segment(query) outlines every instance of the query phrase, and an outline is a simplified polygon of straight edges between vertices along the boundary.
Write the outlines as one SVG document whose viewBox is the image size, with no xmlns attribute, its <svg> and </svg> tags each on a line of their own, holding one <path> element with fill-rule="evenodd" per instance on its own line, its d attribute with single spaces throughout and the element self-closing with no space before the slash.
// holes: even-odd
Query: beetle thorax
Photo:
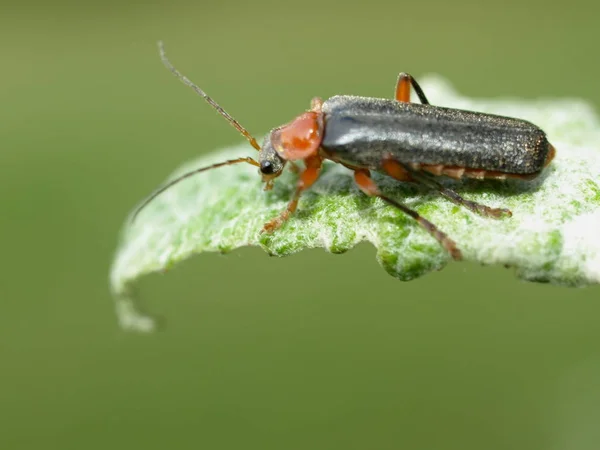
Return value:
<svg viewBox="0 0 600 450">
<path fill-rule="evenodd" d="M 282 159 L 294 161 L 295 160 L 302 160 L 314 155 L 318 152 L 323 136 L 323 126 L 322 113 L 311 111 L 302 114 L 286 125 L 272 131 L 270 136 L 272 145 Z"/>
</svg>

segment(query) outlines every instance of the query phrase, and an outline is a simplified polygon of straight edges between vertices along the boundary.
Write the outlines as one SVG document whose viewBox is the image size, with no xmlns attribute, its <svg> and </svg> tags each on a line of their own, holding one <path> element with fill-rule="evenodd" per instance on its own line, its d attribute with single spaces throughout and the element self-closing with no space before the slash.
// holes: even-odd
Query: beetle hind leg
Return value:
<svg viewBox="0 0 600 450">
<path fill-rule="evenodd" d="M 486 217 L 499 218 L 508 217 L 512 216 L 512 212 L 508 209 L 504 208 L 494 208 L 469 200 L 465 199 L 453 190 L 445 187 L 427 175 L 411 169 L 408 167 L 389 157 L 384 159 L 382 167 L 385 173 L 392 177 L 401 181 L 407 181 L 407 178 L 425 185 L 438 191 L 444 197 L 457 205 L 465 207 L 473 212 Z"/>
<path fill-rule="evenodd" d="M 424 92 L 416 80 L 408 73 L 403 72 L 399 74 L 396 86 L 395 95 L 395 100 L 402 102 L 410 102 L 410 95 L 411 85 L 417 94 L 421 103 L 428 105 L 429 102 Z"/>
<path fill-rule="evenodd" d="M 375 196 L 380 198 L 389 204 L 395 207 L 414 219 L 417 223 L 438 241 L 448 252 L 454 260 L 462 260 L 462 253 L 457 247 L 455 242 L 433 224 L 421 216 L 415 211 L 407 207 L 401 203 L 382 194 L 370 176 L 370 172 L 365 169 L 359 169 L 354 172 L 355 182 L 362 191 L 369 196 Z"/>
</svg>

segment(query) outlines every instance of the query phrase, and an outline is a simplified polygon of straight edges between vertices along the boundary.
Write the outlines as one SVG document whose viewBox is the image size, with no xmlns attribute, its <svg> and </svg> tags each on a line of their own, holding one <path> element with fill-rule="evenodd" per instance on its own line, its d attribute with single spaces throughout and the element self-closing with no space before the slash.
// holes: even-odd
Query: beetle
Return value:
<svg viewBox="0 0 600 450">
<path fill-rule="evenodd" d="M 159 54 L 164 65 L 178 78 L 201 96 L 239 131 L 259 153 L 258 161 L 250 157 L 237 158 L 190 171 L 166 184 L 148 197 L 134 212 L 132 219 L 156 196 L 181 180 L 205 171 L 232 164 L 245 163 L 258 167 L 267 191 L 271 189 L 274 181 L 282 172 L 287 163 L 292 163 L 292 169 L 298 171 L 295 161 L 303 161 L 305 167 L 300 173 L 295 191 L 286 208 L 281 214 L 264 225 L 263 232 L 274 232 L 295 212 L 302 193 L 313 185 L 318 178 L 324 159 L 341 164 L 354 172 L 354 179 L 359 189 L 367 195 L 378 197 L 411 217 L 437 240 L 456 261 L 463 258 L 455 242 L 432 223 L 402 203 L 383 194 L 371 177 L 372 170 L 402 181 L 418 182 L 436 190 L 447 199 L 483 216 L 498 218 L 513 215 L 509 209 L 494 208 L 462 198 L 457 192 L 440 184 L 434 177 L 445 176 L 453 178 L 496 179 L 514 178 L 528 180 L 538 177 L 554 158 L 556 151 L 540 128 L 525 120 L 430 105 L 420 85 L 410 74 L 401 72 L 397 80 L 394 100 L 342 95 L 332 97 L 325 101 L 317 97 L 312 99 L 310 108 L 285 125 L 272 129 L 260 146 L 252 135 L 200 88 L 177 70 L 167 58 L 163 44 L 158 42 Z M 421 103 L 410 103 L 411 86 L 415 91 Z"/>
</svg>

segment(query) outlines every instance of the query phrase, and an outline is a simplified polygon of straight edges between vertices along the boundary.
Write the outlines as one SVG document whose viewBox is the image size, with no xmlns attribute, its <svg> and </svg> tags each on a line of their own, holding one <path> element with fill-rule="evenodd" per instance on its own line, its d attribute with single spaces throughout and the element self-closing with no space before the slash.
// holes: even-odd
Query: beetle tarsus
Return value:
<svg viewBox="0 0 600 450">
<path fill-rule="evenodd" d="M 442 196 L 460 206 L 464 206 L 471 211 L 485 217 L 497 219 L 507 218 L 512 216 L 512 212 L 506 208 L 495 208 L 469 200 L 463 198 L 459 194 L 452 190 L 439 185 L 434 187 Z"/>
</svg>

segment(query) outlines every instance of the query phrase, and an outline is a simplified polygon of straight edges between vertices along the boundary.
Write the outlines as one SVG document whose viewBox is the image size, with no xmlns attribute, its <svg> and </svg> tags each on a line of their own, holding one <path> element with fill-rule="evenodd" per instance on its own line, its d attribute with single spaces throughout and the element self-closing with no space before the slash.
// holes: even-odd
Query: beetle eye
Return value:
<svg viewBox="0 0 600 450">
<path fill-rule="evenodd" d="M 274 166 L 273 165 L 270 161 L 262 161 L 260 165 L 260 169 L 263 174 L 272 174 L 274 170 Z"/>
</svg>

